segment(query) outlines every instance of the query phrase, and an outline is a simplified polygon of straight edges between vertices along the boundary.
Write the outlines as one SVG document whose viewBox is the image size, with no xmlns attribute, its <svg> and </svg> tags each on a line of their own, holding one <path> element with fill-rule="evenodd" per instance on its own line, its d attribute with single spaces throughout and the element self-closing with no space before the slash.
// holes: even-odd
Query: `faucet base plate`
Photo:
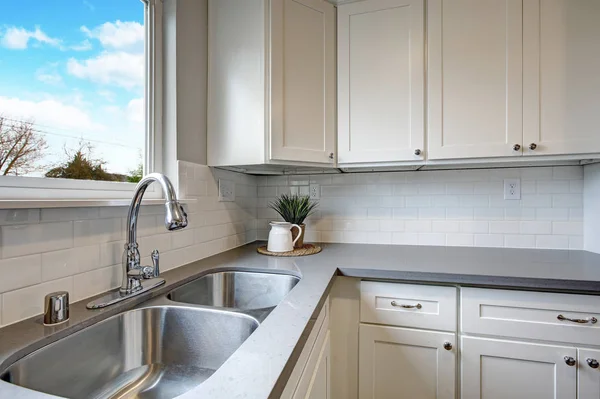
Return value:
<svg viewBox="0 0 600 399">
<path fill-rule="evenodd" d="M 90 302 L 86 305 L 87 309 L 96 309 L 103 308 L 122 301 L 136 296 L 148 291 L 165 283 L 165 280 L 162 278 L 154 278 L 145 280 L 141 281 L 142 289 L 136 291 L 130 294 L 121 294 L 118 289 L 107 294 L 95 300 Z"/>
</svg>

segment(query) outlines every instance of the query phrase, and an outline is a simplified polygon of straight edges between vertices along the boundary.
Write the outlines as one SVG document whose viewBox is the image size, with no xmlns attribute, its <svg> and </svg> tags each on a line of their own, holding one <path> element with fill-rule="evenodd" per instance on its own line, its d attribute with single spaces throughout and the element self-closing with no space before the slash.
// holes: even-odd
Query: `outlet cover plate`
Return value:
<svg viewBox="0 0 600 399">
<path fill-rule="evenodd" d="M 320 195 L 321 193 L 319 184 L 310 184 L 309 189 L 309 195 L 311 199 L 320 199 Z"/>
<path fill-rule="evenodd" d="M 504 179 L 504 200 L 521 200 L 521 183 L 520 179 Z"/>
<path fill-rule="evenodd" d="M 231 181 L 219 179 L 219 202 L 235 202 L 235 183 Z"/>
</svg>

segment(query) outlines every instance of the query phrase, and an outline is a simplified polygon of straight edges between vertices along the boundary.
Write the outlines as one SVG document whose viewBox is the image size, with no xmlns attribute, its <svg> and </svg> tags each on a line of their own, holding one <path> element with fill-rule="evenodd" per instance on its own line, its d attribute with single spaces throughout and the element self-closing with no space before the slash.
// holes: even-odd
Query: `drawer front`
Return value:
<svg viewBox="0 0 600 399">
<path fill-rule="evenodd" d="M 453 287 L 448 287 L 392 283 L 361 281 L 361 290 L 360 322 L 448 331 L 456 331 L 457 325 L 456 317 L 457 307 L 457 289 Z"/>
<path fill-rule="evenodd" d="M 461 329 L 463 333 L 468 333 L 534 339 L 582 344 L 598 345 L 600 339 L 600 296 L 577 295 L 489 289 L 461 288 L 461 306 L 462 318 Z"/>
</svg>

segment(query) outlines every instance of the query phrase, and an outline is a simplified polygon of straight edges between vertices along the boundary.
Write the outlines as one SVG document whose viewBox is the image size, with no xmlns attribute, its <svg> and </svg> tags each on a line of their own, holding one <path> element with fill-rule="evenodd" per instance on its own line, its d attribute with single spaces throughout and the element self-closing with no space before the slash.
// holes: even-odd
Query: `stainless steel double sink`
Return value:
<svg viewBox="0 0 600 399">
<path fill-rule="evenodd" d="M 104 320 L 27 355 L 0 372 L 0 379 L 33 390 L 68 398 L 159 398 L 164 399 L 176 397 L 199 385 L 213 374 L 242 344 L 294 286 L 298 283 L 299 278 L 291 275 L 238 271 L 227 271 L 208 274 L 173 290 L 165 296 L 154 299 L 135 308 Z"/>
</svg>

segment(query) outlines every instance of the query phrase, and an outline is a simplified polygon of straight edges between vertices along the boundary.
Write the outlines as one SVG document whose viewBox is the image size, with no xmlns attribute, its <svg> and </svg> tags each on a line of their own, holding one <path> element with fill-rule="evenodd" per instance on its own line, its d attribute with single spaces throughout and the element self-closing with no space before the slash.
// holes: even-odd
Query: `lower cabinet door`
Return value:
<svg viewBox="0 0 600 399">
<path fill-rule="evenodd" d="M 359 332 L 359 399 L 449 399 L 455 397 L 456 374 L 456 334 L 401 328 L 361 324 Z"/>
<path fill-rule="evenodd" d="M 600 350 L 580 349 L 578 351 L 579 368 L 578 385 L 578 399 L 600 399 Z"/>
<path fill-rule="evenodd" d="M 576 384 L 577 378 L 577 352 L 575 348 L 482 338 L 463 337 L 461 350 L 462 368 L 462 387 L 461 394 L 463 399 L 476 399 L 480 398 L 491 399 L 539 399 L 546 398 L 575 399 L 577 390 Z"/>
<path fill-rule="evenodd" d="M 330 334 L 328 331 L 319 355 L 317 366 L 312 377 L 306 397 L 308 399 L 330 399 Z"/>
</svg>

